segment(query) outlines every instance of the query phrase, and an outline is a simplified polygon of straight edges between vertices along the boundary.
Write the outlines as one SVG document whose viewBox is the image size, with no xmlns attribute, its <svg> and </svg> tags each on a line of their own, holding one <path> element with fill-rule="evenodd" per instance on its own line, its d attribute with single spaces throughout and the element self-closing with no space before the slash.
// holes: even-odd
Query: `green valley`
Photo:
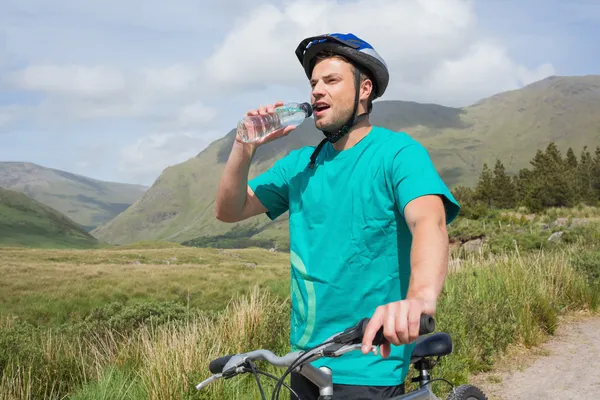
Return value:
<svg viewBox="0 0 600 400">
<path fill-rule="evenodd" d="M 113 218 L 126 209 L 140 197 L 146 190 L 146 186 L 102 181 L 67 172 L 26 162 L 0 162 L 0 187 L 22 193 L 55 209 L 89 230 Z"/>
<path fill-rule="evenodd" d="M 21 193 L 0 188 L 0 246 L 19 246 L 43 248 L 49 247 L 62 248 L 90 248 L 98 246 L 97 240 L 88 233 L 79 225 L 55 210 Z"/>
</svg>

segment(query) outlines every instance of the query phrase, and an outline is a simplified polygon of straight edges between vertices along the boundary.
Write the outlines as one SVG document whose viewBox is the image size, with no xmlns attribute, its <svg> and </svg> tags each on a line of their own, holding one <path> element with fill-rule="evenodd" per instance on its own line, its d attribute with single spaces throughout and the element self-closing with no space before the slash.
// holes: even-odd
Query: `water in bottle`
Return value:
<svg viewBox="0 0 600 400">
<path fill-rule="evenodd" d="M 300 103 L 292 102 L 276 108 L 273 114 L 250 116 L 246 116 L 239 121 L 237 128 L 237 134 L 242 141 L 247 143 L 251 143 L 256 141 L 276 130 L 292 125 L 297 126 L 301 124 L 304 120 L 312 115 L 312 106 L 308 103 Z"/>
</svg>

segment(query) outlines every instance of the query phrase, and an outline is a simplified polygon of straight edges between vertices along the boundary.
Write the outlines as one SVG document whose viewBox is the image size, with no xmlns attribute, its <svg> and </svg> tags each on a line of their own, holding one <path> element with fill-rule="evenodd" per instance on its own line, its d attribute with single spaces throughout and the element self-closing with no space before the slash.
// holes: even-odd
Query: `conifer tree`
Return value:
<svg viewBox="0 0 600 400">
<path fill-rule="evenodd" d="M 502 208 L 509 208 L 514 207 L 516 199 L 516 190 L 510 177 L 506 174 L 504 164 L 497 158 L 494 169 L 492 186 L 493 196 L 493 200 L 496 206 Z"/>
<path fill-rule="evenodd" d="M 587 202 L 592 202 L 595 197 L 593 183 L 593 176 L 594 162 L 589 151 L 587 150 L 587 146 L 584 146 L 580 156 L 580 160 L 578 165 L 576 177 L 577 186 L 580 192 L 580 200 Z"/>
<path fill-rule="evenodd" d="M 570 170 L 575 171 L 577 168 L 578 161 L 572 148 L 570 146 L 566 154 L 566 165 Z"/>
<path fill-rule="evenodd" d="M 570 146 L 566 154 L 566 158 L 564 163 L 565 167 L 564 172 L 568 189 L 569 196 L 571 204 L 573 204 L 583 200 L 581 188 L 579 183 L 577 179 L 577 173 L 578 161 L 572 148 Z"/>
<path fill-rule="evenodd" d="M 476 198 L 486 203 L 490 207 L 492 206 L 492 202 L 494 194 L 493 189 L 493 177 L 492 172 L 488 167 L 487 163 L 484 163 L 476 189 Z"/>
<path fill-rule="evenodd" d="M 597 146 L 595 150 L 595 155 L 592 163 L 591 172 L 592 170 L 591 182 L 592 192 L 596 200 L 600 201 L 600 146 Z"/>
</svg>

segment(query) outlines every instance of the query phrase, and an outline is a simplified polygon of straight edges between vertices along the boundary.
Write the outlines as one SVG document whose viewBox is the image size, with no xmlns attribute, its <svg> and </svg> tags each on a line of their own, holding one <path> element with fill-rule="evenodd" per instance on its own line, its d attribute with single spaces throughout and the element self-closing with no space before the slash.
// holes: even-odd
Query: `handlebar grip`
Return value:
<svg viewBox="0 0 600 400">
<path fill-rule="evenodd" d="M 426 314 L 422 314 L 420 318 L 419 332 L 419 336 L 428 334 L 434 332 L 435 328 L 435 321 L 433 316 Z M 388 342 L 384 335 L 384 330 L 383 325 L 377 332 L 373 340 L 372 345 L 378 346 Z M 362 336 L 364 336 L 366 328 L 371 318 L 364 318 L 362 321 L 362 325 L 361 330 Z"/>
<path fill-rule="evenodd" d="M 423 335 L 428 334 L 434 332 L 435 328 L 435 321 L 433 317 L 433 316 L 426 314 L 422 314 L 420 318 L 420 320 L 419 335 Z"/>
<path fill-rule="evenodd" d="M 214 374 L 222 373 L 224 367 L 227 363 L 233 356 L 234 355 L 228 355 L 221 357 L 214 360 L 210 362 L 209 367 L 210 372 Z"/>
</svg>

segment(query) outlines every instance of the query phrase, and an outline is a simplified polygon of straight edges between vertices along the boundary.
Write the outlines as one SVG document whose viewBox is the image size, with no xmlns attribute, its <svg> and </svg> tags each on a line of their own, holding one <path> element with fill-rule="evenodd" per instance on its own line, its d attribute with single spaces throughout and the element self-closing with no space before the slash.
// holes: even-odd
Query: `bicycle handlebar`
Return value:
<svg viewBox="0 0 600 400">
<path fill-rule="evenodd" d="M 234 374 L 236 368 L 242 365 L 246 359 L 254 360 L 265 360 L 271 364 L 278 367 L 286 367 L 292 364 L 300 355 L 305 353 L 302 351 L 291 352 L 281 357 L 277 356 L 271 351 L 263 349 L 259 349 L 246 353 L 223 356 L 213 360 L 209 364 L 209 369 L 212 374 L 221 374 L 227 365 L 226 371 L 231 370 Z M 339 356 L 349 351 L 359 350 L 370 318 L 363 318 L 354 326 L 347 329 L 342 332 L 332 336 L 324 342 L 336 344 L 345 345 L 328 352 L 327 356 Z M 431 333 L 435 330 L 435 321 L 433 317 L 426 314 L 422 314 L 420 319 L 419 336 Z M 384 335 L 384 328 L 380 327 L 372 342 L 373 346 L 381 345 L 388 342 Z M 324 355 L 322 346 L 317 346 L 312 352 L 319 358 Z M 309 358 L 305 362 L 313 360 L 315 358 Z M 321 355 L 318 354 L 320 349 Z"/>
<path fill-rule="evenodd" d="M 227 355 L 216 359 L 210 362 L 209 367 L 210 372 L 214 374 L 222 373 L 224 367 L 231 361 L 234 366 L 238 361 L 242 361 L 245 359 L 250 359 L 254 361 L 259 360 L 265 360 L 271 364 L 278 367 L 287 367 L 303 352 L 299 351 L 287 353 L 286 355 L 279 357 L 269 350 L 259 349 L 247 353 Z M 239 356 L 239 360 L 235 359 L 231 359 Z"/>
</svg>

